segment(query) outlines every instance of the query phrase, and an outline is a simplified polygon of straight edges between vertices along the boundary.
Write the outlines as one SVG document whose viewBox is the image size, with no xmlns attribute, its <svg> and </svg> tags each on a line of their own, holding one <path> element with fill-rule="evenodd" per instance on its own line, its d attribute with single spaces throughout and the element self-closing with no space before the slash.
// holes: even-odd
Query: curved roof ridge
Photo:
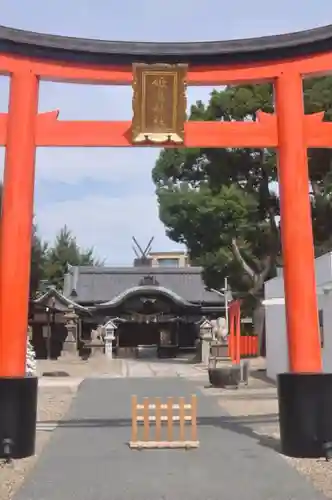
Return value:
<svg viewBox="0 0 332 500">
<path fill-rule="evenodd" d="M 88 308 L 78 303 L 67 297 L 57 289 L 52 287 L 53 288 L 50 288 L 40 296 L 33 300 L 33 303 L 38 304 L 43 304 L 45 300 L 53 296 L 55 296 L 61 301 L 67 304 L 72 306 L 80 311 L 89 312 Z"/>
<path fill-rule="evenodd" d="M 117 305 L 122 302 L 127 298 L 137 294 L 151 293 L 164 295 L 170 298 L 175 302 L 179 304 L 184 306 L 193 307 L 193 304 L 189 302 L 176 293 L 169 289 L 165 287 L 158 285 L 139 285 L 130 288 L 120 293 L 115 297 L 111 300 L 103 303 L 98 304 L 97 308 L 105 308 Z"/>
</svg>

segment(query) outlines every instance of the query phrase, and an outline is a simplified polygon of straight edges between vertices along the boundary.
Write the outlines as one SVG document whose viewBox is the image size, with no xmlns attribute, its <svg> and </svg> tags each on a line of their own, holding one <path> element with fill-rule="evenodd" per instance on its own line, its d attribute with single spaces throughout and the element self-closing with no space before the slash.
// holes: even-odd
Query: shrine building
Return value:
<svg viewBox="0 0 332 500">
<path fill-rule="evenodd" d="M 179 258 L 178 266 L 174 267 L 176 256 L 168 256 L 164 253 L 160 259 L 166 259 L 163 263 L 158 261 L 156 254 L 152 255 L 154 261 L 141 266 L 139 261 L 133 267 L 105 267 L 69 266 L 68 272 L 65 276 L 63 292 L 50 288 L 30 305 L 30 324 L 32 328 L 32 340 L 38 358 L 50 357 L 56 359 L 61 355 L 68 330 L 66 326 L 67 318 L 74 312 L 74 319 L 77 324 L 76 345 L 78 353 L 82 356 L 88 355 L 88 344 L 94 330 L 110 323 L 114 326 L 114 338 L 112 342 L 112 355 L 122 357 L 135 356 L 140 347 L 155 349 L 156 357 L 175 357 L 182 351 L 194 350 L 199 334 L 199 326 L 204 318 L 213 319 L 224 315 L 224 304 L 221 296 L 207 289 L 202 279 L 202 268 L 189 265 L 186 259 Z"/>
</svg>

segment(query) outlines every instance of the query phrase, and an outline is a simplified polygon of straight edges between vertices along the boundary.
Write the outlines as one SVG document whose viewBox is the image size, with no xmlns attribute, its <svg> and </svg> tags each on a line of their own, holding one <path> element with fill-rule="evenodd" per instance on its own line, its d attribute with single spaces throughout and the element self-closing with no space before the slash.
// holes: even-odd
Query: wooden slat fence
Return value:
<svg viewBox="0 0 332 500">
<path fill-rule="evenodd" d="M 160 448 L 196 448 L 200 445 L 197 436 L 197 396 L 193 394 L 188 404 L 183 397 L 178 398 L 178 402 L 174 404 L 174 398 L 169 397 L 166 403 L 162 403 L 161 398 L 143 398 L 143 403 L 138 403 L 137 396 L 132 396 L 131 406 L 132 416 L 132 434 L 129 446 L 133 449 Z M 189 430 L 189 439 L 187 436 Z"/>
</svg>

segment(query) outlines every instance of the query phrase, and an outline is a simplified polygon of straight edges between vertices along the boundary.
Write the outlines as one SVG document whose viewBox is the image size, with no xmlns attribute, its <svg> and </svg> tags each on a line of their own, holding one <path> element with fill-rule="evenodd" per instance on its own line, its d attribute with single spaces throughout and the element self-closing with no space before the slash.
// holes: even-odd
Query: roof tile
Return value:
<svg viewBox="0 0 332 500">
<path fill-rule="evenodd" d="M 221 300 L 220 296 L 212 292 L 206 290 L 202 277 L 202 267 L 167 268 L 149 267 L 100 267 L 80 266 L 79 268 L 71 267 L 70 272 L 65 278 L 64 294 L 69 297 L 73 289 L 76 291 L 75 301 L 82 304 L 86 303 L 101 302 L 105 302 L 111 300 L 128 289 L 137 286 L 144 277 L 149 276 L 154 276 L 160 286 L 166 288 L 182 297 L 185 301 L 220 304 Z"/>
</svg>

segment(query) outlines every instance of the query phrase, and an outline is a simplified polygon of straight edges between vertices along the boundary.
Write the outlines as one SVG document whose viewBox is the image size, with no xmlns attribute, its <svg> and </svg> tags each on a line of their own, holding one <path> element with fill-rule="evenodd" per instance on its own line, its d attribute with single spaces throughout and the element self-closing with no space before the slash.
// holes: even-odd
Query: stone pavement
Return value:
<svg viewBox="0 0 332 500">
<path fill-rule="evenodd" d="M 174 378 L 102 378 L 85 380 L 80 386 L 77 397 L 65 419 L 53 433 L 50 443 L 45 449 L 32 473 L 14 500 L 71 500 L 75 498 L 82 500 L 237 500 L 243 498 L 247 500 L 321 500 L 325 499 L 282 458 L 270 448 L 263 446 L 256 440 L 224 424 L 228 418 L 221 410 L 216 398 L 207 396 L 196 386 L 202 383 L 198 380 L 187 380 L 181 376 Z M 126 444 L 130 438 L 130 398 L 133 393 L 140 397 L 149 396 L 189 396 L 196 392 L 198 397 L 200 449 L 191 451 L 173 450 L 161 450 L 131 451 Z"/>
<path fill-rule="evenodd" d="M 55 360 L 37 360 L 37 373 L 39 377 L 42 377 L 44 373 L 51 373 L 62 372 L 71 377 L 78 378 L 97 377 L 102 376 L 121 377 L 123 368 L 122 359 L 117 359 L 109 360 L 104 356 L 93 357 L 88 360 L 84 361 L 75 355 L 70 355 L 66 358 Z M 46 379 L 51 378 L 54 380 L 54 377 L 45 377 Z"/>
<path fill-rule="evenodd" d="M 148 377 L 148 378 L 159 377 L 182 377 L 189 379 L 200 377 L 206 380 L 207 376 L 206 371 L 204 371 L 197 365 L 192 364 L 185 358 L 182 359 L 178 358 L 173 359 L 162 359 L 149 361 L 145 359 L 132 359 L 122 360 L 123 364 L 122 375 L 125 377 L 143 378 Z"/>
<path fill-rule="evenodd" d="M 83 379 L 90 378 L 145 377 L 175 377 L 180 376 L 190 378 L 200 376 L 206 377 L 206 373 L 190 362 L 188 358 L 164 359 L 115 359 L 109 360 L 105 357 L 93 358 L 87 361 L 83 361 L 75 356 L 64 360 L 53 361 L 49 360 L 38 360 L 37 366 L 41 384 L 60 385 L 61 383 L 65 385 L 73 379 L 82 381 Z M 51 374 L 62 372 L 68 377 L 41 376 L 45 373 Z M 62 381 L 60 384 L 55 381 Z"/>
</svg>

